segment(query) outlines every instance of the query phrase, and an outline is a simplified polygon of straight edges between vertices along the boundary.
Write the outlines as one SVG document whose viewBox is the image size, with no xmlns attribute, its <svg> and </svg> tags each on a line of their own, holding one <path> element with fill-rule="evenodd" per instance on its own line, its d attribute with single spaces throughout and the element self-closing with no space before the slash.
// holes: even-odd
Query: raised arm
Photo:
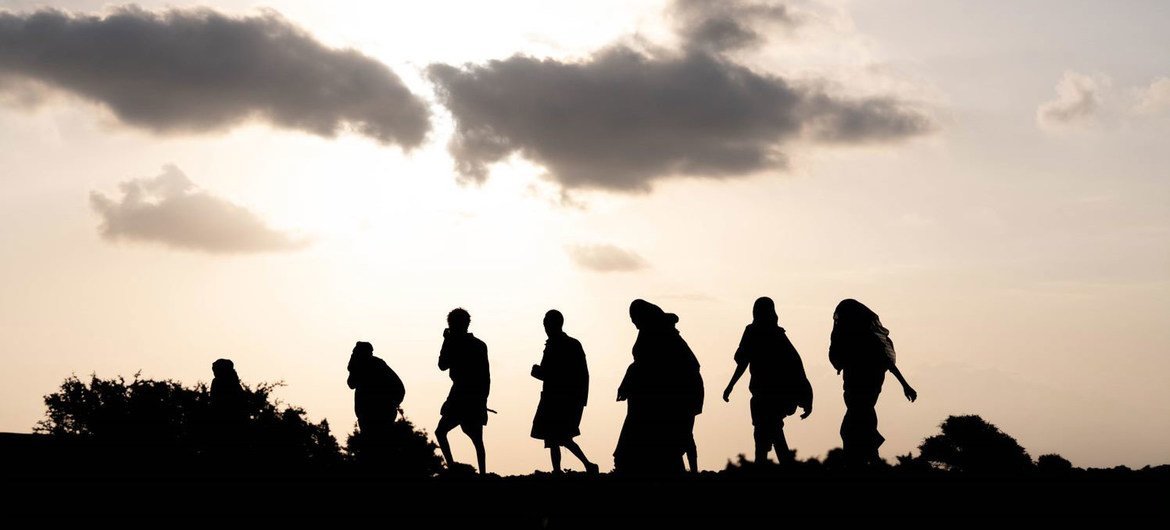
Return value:
<svg viewBox="0 0 1170 530">
<path fill-rule="evenodd" d="M 901 384 L 905 395 L 910 402 L 916 401 L 917 395 L 916 391 L 908 384 L 903 375 L 894 363 L 889 364 L 889 370 Z"/>
<path fill-rule="evenodd" d="M 448 346 L 446 338 L 441 348 L 440 353 L 438 360 L 438 368 L 442 371 L 448 370 L 450 366 L 451 356 L 450 349 Z"/>
</svg>

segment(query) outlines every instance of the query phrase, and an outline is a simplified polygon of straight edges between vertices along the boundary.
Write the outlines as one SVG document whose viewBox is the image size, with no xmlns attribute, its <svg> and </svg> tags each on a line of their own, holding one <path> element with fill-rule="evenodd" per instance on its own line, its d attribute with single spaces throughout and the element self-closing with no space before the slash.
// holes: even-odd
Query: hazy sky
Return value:
<svg viewBox="0 0 1170 530">
<path fill-rule="evenodd" d="M 684 1 L 146 2 L 131 10 L 98 1 L 0 2 L 0 431 L 28 431 L 44 412 L 41 398 L 72 373 L 209 381 L 213 359 L 231 357 L 244 381 L 285 381 L 279 397 L 329 421 L 341 439 L 355 422 L 344 368 L 354 341 L 367 339 L 407 383 L 407 416 L 431 431 L 450 381 L 435 365 L 448 309 L 469 309 L 474 333 L 488 344 L 493 383 L 486 437 L 489 469 L 507 474 L 548 468 L 547 451 L 528 434 L 541 386 L 527 371 L 541 357 L 543 312 L 558 308 L 587 352 L 593 383 L 578 442 L 607 469 L 626 407 L 613 400 L 635 336 L 626 307 L 643 297 L 680 316 L 679 328 L 700 359 L 709 398 L 695 428 L 702 467 L 714 469 L 753 449 L 746 383 L 724 404 L 718 397 L 734 367 L 731 358 L 756 296 L 771 296 L 814 384 L 813 417 L 787 421 L 787 439 L 805 457 L 840 445 L 841 386 L 826 357 L 834 305 L 857 297 L 880 314 L 898 348 L 899 365 L 921 397 L 910 405 L 890 379 L 878 409 L 886 459 L 909 452 L 949 414 L 978 413 L 1018 439 L 1035 456 L 1056 451 L 1082 467 L 1170 463 L 1170 209 L 1170 4 L 1160 1 L 822 1 L 701 3 Z M 456 459 L 471 461 L 471 445 L 458 432 L 452 438 Z"/>
</svg>

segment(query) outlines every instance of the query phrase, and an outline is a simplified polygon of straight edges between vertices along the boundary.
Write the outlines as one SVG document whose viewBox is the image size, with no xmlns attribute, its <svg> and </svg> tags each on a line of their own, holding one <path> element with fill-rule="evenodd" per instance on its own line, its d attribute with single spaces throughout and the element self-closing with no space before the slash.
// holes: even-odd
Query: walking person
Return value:
<svg viewBox="0 0 1170 530">
<path fill-rule="evenodd" d="M 597 474 L 598 466 L 589 460 L 573 438 L 579 435 L 581 418 L 588 399 L 589 377 L 585 354 L 580 342 L 563 331 L 564 317 L 558 310 L 549 310 L 542 321 L 547 337 L 541 363 L 532 367 L 531 375 L 543 382 L 541 396 L 533 421 L 531 437 L 544 440 L 545 447 L 549 449 L 553 473 L 561 473 L 561 447 L 566 448 L 581 461 L 588 473 Z"/>
<path fill-rule="evenodd" d="M 751 393 L 750 408 L 754 430 L 755 462 L 762 463 L 767 461 L 769 451 L 774 449 L 778 461 L 782 464 L 793 462 L 794 454 L 790 449 L 783 431 L 785 418 L 795 413 L 797 406 L 804 410 L 799 418 L 806 419 L 812 412 L 813 393 L 799 354 L 779 323 L 774 303 L 769 297 L 761 297 L 755 301 L 753 308 L 753 321 L 745 329 L 734 357 L 736 368 L 723 394 L 724 401 L 729 401 L 734 385 L 750 369 L 749 389 Z"/>
</svg>

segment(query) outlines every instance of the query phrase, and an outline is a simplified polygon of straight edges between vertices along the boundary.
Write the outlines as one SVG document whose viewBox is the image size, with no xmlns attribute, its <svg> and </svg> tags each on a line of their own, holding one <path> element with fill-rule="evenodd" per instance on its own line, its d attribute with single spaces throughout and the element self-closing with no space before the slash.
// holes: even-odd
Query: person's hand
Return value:
<svg viewBox="0 0 1170 530">
<path fill-rule="evenodd" d="M 541 366 L 534 364 L 531 369 L 531 376 L 537 379 L 542 379 L 541 372 Z"/>
<path fill-rule="evenodd" d="M 840 375 L 842 370 L 839 368 L 837 369 L 836 370 L 837 375 Z"/>
<path fill-rule="evenodd" d="M 729 402 L 730 400 L 730 395 L 732 391 L 733 387 L 729 386 L 724 390 L 722 398 L 723 397 L 724 402 Z"/>
<path fill-rule="evenodd" d="M 812 407 L 810 406 L 806 408 L 804 408 L 804 412 L 800 415 L 800 419 L 803 420 L 807 418 L 811 415 L 812 411 Z"/>
<path fill-rule="evenodd" d="M 917 398 L 917 392 L 913 388 L 908 385 L 904 385 L 904 392 L 907 399 L 911 402 L 915 402 Z"/>
</svg>

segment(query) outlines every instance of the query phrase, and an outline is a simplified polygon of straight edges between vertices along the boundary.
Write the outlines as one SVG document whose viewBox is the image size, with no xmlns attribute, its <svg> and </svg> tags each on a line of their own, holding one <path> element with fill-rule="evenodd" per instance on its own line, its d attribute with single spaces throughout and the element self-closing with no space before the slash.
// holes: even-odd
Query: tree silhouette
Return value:
<svg viewBox="0 0 1170 530">
<path fill-rule="evenodd" d="M 1031 459 L 1026 451 L 1017 441 L 977 415 L 958 416 L 949 416 L 940 426 L 941 434 L 926 438 L 919 447 L 920 454 L 918 458 L 935 468 L 966 474 L 1021 474 L 1035 469 Z"/>
<path fill-rule="evenodd" d="M 1038 471 L 1043 474 L 1050 475 L 1065 475 L 1073 472 L 1074 467 L 1070 461 L 1058 454 L 1045 454 L 1037 458 L 1036 466 Z"/>
<path fill-rule="evenodd" d="M 87 383 L 74 376 L 67 378 L 55 392 L 45 396 L 46 418 L 37 424 L 34 431 L 62 438 L 80 440 L 109 449 L 122 458 L 145 468 L 152 464 L 163 464 L 173 471 L 183 466 L 195 466 L 229 453 L 231 458 L 219 458 L 220 462 L 242 472 L 267 468 L 293 471 L 334 466 L 342 461 L 340 448 L 326 421 L 314 423 L 306 419 L 303 408 L 284 406 L 272 398 L 272 391 L 280 385 L 260 383 L 254 387 L 244 386 L 243 408 L 246 418 L 243 425 L 233 432 L 227 448 L 216 446 L 223 439 L 211 405 L 210 390 L 203 383 L 188 388 L 175 381 L 142 379 L 136 374 L 129 383 L 122 377 L 103 379 L 93 375 Z"/>
</svg>

